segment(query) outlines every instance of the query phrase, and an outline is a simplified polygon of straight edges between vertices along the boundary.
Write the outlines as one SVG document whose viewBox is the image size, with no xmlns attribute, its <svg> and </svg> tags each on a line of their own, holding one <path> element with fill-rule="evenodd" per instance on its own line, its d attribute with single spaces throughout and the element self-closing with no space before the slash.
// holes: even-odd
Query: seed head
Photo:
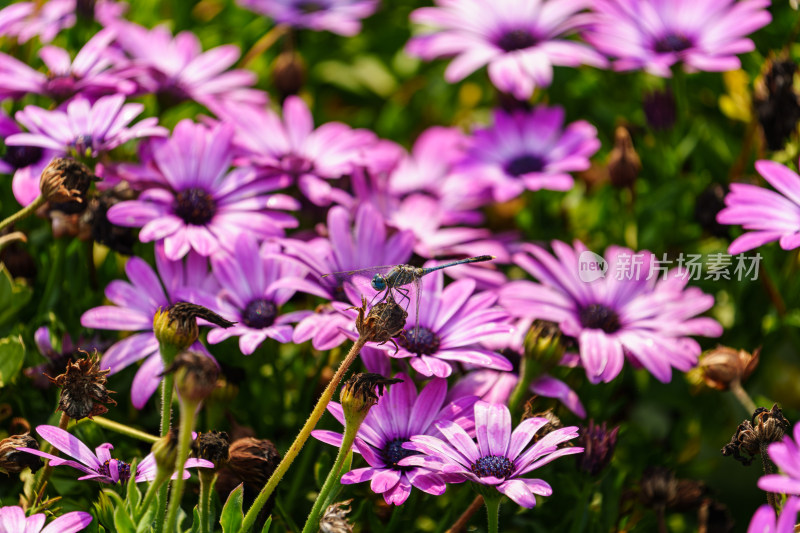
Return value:
<svg viewBox="0 0 800 533">
<path fill-rule="evenodd" d="M 353 533 L 352 525 L 348 521 L 346 515 L 351 512 L 351 508 L 350 504 L 354 500 L 350 499 L 345 501 L 335 503 L 327 507 L 320 521 L 319 527 L 320 533 Z"/>
<path fill-rule="evenodd" d="M 742 382 L 747 379 L 757 366 L 759 361 L 760 348 L 755 349 L 752 354 L 744 350 L 737 350 L 723 345 L 708 351 L 701 355 L 698 367 L 701 373 L 703 381 L 710 387 L 720 390 L 727 390 L 734 381 Z"/>
<path fill-rule="evenodd" d="M 208 397 L 215 388 L 219 372 L 218 366 L 209 356 L 193 351 L 187 350 L 179 353 L 171 364 L 165 369 L 164 374 L 174 373 L 176 386 L 183 400 L 194 402 L 199 402 Z"/>
<path fill-rule="evenodd" d="M 91 185 L 97 178 L 89 167 L 69 157 L 59 157 L 53 159 L 43 171 L 40 177 L 40 190 L 45 199 L 50 203 L 52 208 L 67 213 L 79 213 L 85 210 L 86 206 L 85 197 Z"/>
<path fill-rule="evenodd" d="M 18 452 L 16 448 L 23 447 L 39 450 L 38 441 L 27 433 L 22 435 L 14 435 L 6 438 L 0 441 L 0 471 L 9 474 L 17 474 L 29 467 L 33 473 L 44 465 L 40 457 L 26 452 Z"/>
<path fill-rule="evenodd" d="M 227 462 L 229 455 L 230 440 L 228 434 L 222 431 L 210 431 L 208 432 L 201 432 L 193 442 L 191 447 L 193 456 L 213 462 L 216 468 L 218 468 Z"/>
<path fill-rule="evenodd" d="M 250 436 L 233 441 L 229 447 L 229 455 L 227 464 L 218 471 L 218 479 L 216 485 L 216 489 L 221 499 L 225 500 L 233 489 L 240 484 L 244 484 L 244 501 L 249 505 L 266 483 L 279 464 L 281 457 L 273 443 L 266 439 L 257 439 Z M 269 515 L 274 505 L 275 494 L 272 495 L 259 514 L 258 522 L 262 523 Z"/>
<path fill-rule="evenodd" d="M 99 366 L 100 357 L 96 349 L 91 356 L 83 350 L 77 350 L 86 356 L 77 361 L 68 363 L 65 372 L 54 378 L 47 376 L 53 383 L 62 389 L 58 409 L 74 420 L 78 420 L 104 414 L 109 410 L 104 404 L 116 405 L 116 401 L 110 398 L 109 394 L 114 392 L 106 389 L 106 382 L 109 369 L 101 370 Z"/>
<path fill-rule="evenodd" d="M 362 307 L 350 309 L 358 309 L 358 316 L 356 320 L 356 327 L 359 335 L 371 341 L 381 344 L 391 342 L 398 348 L 392 338 L 400 334 L 405 327 L 408 314 L 390 295 L 386 300 L 372 307 L 365 318 L 367 304 L 366 299 L 362 295 Z"/>
<path fill-rule="evenodd" d="M 751 464 L 755 456 L 761 452 L 770 443 L 780 441 L 791 425 L 782 412 L 778 405 L 774 404 L 773 408 L 769 410 L 763 407 L 756 409 L 751 420 L 745 420 L 739 425 L 730 442 L 723 447 L 721 451 L 724 456 L 732 456 L 746 466 Z"/>
</svg>

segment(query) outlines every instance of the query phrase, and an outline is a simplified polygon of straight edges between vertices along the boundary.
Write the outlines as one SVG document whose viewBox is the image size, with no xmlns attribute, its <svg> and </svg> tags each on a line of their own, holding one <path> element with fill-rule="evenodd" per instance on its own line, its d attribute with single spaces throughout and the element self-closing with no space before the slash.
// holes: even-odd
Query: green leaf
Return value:
<svg viewBox="0 0 800 533">
<path fill-rule="evenodd" d="M 148 533 L 153 531 L 153 523 L 155 519 L 155 514 L 157 510 L 157 506 L 151 505 L 148 509 L 140 519 L 137 525 L 136 533 Z"/>
<path fill-rule="evenodd" d="M 192 526 L 188 533 L 199 533 L 200 529 L 201 522 L 199 510 L 199 505 L 194 507 L 193 512 L 193 517 Z"/>
<path fill-rule="evenodd" d="M 137 476 L 132 475 L 128 481 L 126 489 L 127 499 L 126 503 L 131 513 L 135 513 L 139 506 L 142 499 L 142 495 L 138 488 L 135 478 Z M 136 460 L 130 465 L 131 472 L 136 472 Z"/>
<path fill-rule="evenodd" d="M 268 517 L 261 531 L 261 533 L 269 533 L 272 521 L 272 516 L 271 516 L 269 517 Z"/>
<path fill-rule="evenodd" d="M 4 386 L 14 379 L 22 367 L 25 353 L 25 349 L 21 337 L 17 336 L 0 339 L 0 387 Z"/>
<path fill-rule="evenodd" d="M 0 263 L 0 324 L 16 318 L 17 312 L 28 303 L 31 298 L 33 291 L 26 283 L 14 281 L 4 264 Z"/>
<path fill-rule="evenodd" d="M 224 533 L 234 533 L 238 532 L 242 524 L 244 516 L 242 509 L 243 499 L 243 484 L 239 484 L 230 494 L 223 508 L 220 520 L 220 524 Z"/>
<path fill-rule="evenodd" d="M 136 533 L 136 527 L 133 521 L 126 511 L 124 504 L 116 507 L 114 514 L 114 523 L 117 533 Z"/>
</svg>

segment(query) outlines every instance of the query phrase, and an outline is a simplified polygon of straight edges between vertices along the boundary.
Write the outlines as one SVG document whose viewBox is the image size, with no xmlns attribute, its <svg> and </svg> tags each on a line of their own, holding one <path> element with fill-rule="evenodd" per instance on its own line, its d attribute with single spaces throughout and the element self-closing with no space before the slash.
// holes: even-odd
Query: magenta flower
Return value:
<svg viewBox="0 0 800 533">
<path fill-rule="evenodd" d="M 56 376 L 63 373 L 69 360 L 77 357 L 79 348 L 91 353 L 95 349 L 102 351 L 107 344 L 100 342 L 96 338 L 88 339 L 79 336 L 75 343 L 67 332 L 62 337 L 59 350 L 54 346 L 51 339 L 51 333 L 48 327 L 42 326 L 34 332 L 34 341 L 39 352 L 48 360 L 44 363 L 24 370 L 25 375 L 30 377 L 35 387 L 46 389 L 53 384 L 44 374 L 51 376 Z"/>
<path fill-rule="evenodd" d="M 0 11 L 0 36 L 15 37 L 19 43 L 24 43 L 37 36 L 42 43 L 50 43 L 61 30 L 74 26 L 77 19 L 76 14 L 80 5 L 85 3 L 78 0 L 48 0 L 47 2 L 33 1 L 20 2 L 12 4 Z M 127 3 L 110 0 L 98 0 L 92 3 L 93 10 L 91 16 L 105 26 L 113 22 L 124 14 L 127 8 Z"/>
<path fill-rule="evenodd" d="M 68 512 L 54 519 L 45 528 L 46 516 L 43 512 L 26 517 L 23 508 L 16 506 L 0 507 L 0 533 L 75 533 L 83 530 L 91 523 L 92 517 L 89 513 L 78 511 Z"/>
<path fill-rule="evenodd" d="M 743 229 L 750 230 L 733 241 L 728 250 L 731 255 L 751 250 L 767 243 L 778 240 L 781 249 L 790 250 L 800 246 L 800 176 L 782 164 L 766 160 L 760 160 L 755 163 L 755 168 L 778 192 L 772 191 L 755 185 L 734 183 L 730 185 L 730 192 L 725 198 L 726 207 L 717 214 L 717 221 L 722 224 L 742 225 Z"/>
<path fill-rule="evenodd" d="M 685 372 L 695 365 L 701 348 L 689 335 L 718 336 L 723 332 L 721 327 L 714 319 L 695 316 L 713 307 L 714 298 L 696 288 L 686 288 L 688 276 L 674 269 L 664 280 L 658 271 L 651 275 L 650 267 L 654 257 L 648 252 L 634 252 L 624 248 L 610 247 L 605 254 L 609 275 L 587 283 L 579 278 L 579 255 L 587 251 L 585 246 L 576 240 L 574 249 L 562 242 L 554 241 L 552 245 L 555 257 L 536 245 L 522 245 L 523 253 L 515 254 L 514 261 L 540 282 L 514 281 L 501 288 L 501 304 L 516 316 L 546 320 L 558 323 L 562 333 L 576 339 L 580 348 L 580 357 L 591 383 L 609 382 L 621 372 L 625 356 L 637 367 L 644 367 L 663 383 L 671 380 L 671 366 Z M 639 261 L 638 274 L 633 265 Z"/>
<path fill-rule="evenodd" d="M 737 55 L 751 51 L 756 47 L 746 35 L 770 23 L 771 17 L 765 8 L 770 5 L 770 0 L 700 0 L 689 2 L 676 2 L 669 0 L 598 0 L 591 3 L 594 13 L 593 22 L 584 37 L 601 52 L 616 59 L 613 66 L 617 70 L 644 69 L 657 76 L 670 77 L 673 64 L 682 63 L 686 71 L 727 71 L 742 68 Z"/>
<path fill-rule="evenodd" d="M 308 271 L 302 263 L 281 253 L 280 245 L 264 242 L 260 247 L 251 236 L 244 234 L 237 240 L 232 254 L 216 254 L 211 260 L 214 277 L 220 282 L 222 291 L 216 309 L 223 316 L 237 323 L 229 328 L 213 328 L 208 335 L 208 343 L 216 344 L 230 337 L 239 337 L 240 350 L 246 355 L 252 354 L 258 346 L 269 337 L 283 343 L 291 342 L 293 329 L 290 324 L 311 315 L 312 311 L 301 310 L 279 315 L 280 308 L 294 295 L 296 290 L 305 290 L 311 283 L 304 279 Z M 282 279 L 281 287 L 275 284 Z"/>
<path fill-rule="evenodd" d="M 768 448 L 769 457 L 786 475 L 776 474 L 766 475 L 761 477 L 758 482 L 758 487 L 765 491 L 788 494 L 800 495 L 800 423 L 794 425 L 793 433 L 794 439 L 785 434 L 782 441 L 771 443 Z"/>
<path fill-rule="evenodd" d="M 595 127 L 583 120 L 574 122 L 564 127 L 564 110 L 559 107 L 538 106 L 530 111 L 519 110 L 510 113 L 497 109 L 494 114 L 494 124 L 488 128 L 477 130 L 473 136 L 473 142 L 461 170 L 465 176 L 461 179 L 476 179 L 491 183 L 495 199 L 499 201 L 507 201 L 520 195 L 525 189 L 532 190 L 546 189 L 562 191 L 570 190 L 574 182 L 569 172 L 583 171 L 590 167 L 589 158 L 601 147 Z"/>
<path fill-rule="evenodd" d="M 352 36 L 358 34 L 362 28 L 360 20 L 373 14 L 379 4 L 378 0 L 239 0 L 239 4 L 243 7 L 270 17 L 280 24 L 284 24 L 297 28 L 306 28 L 316 31 L 326 30 L 345 36 Z"/>
<path fill-rule="evenodd" d="M 239 234 L 248 233 L 260 238 L 283 235 L 284 228 L 297 226 L 297 221 L 288 214 L 276 212 L 270 209 L 299 209 L 299 202 L 285 195 L 264 195 L 274 187 L 270 182 L 255 179 L 255 171 L 245 168 L 228 172 L 232 157 L 230 143 L 233 133 L 232 128 L 222 124 L 210 129 L 186 119 L 178 123 L 170 139 L 153 147 L 153 165 L 127 171 L 154 185 L 134 200 L 119 202 L 108 210 L 108 219 L 114 224 L 129 227 L 142 227 L 139 237 L 142 242 L 163 241 L 167 258 L 177 261 L 191 250 L 208 257 L 221 249 L 231 251 Z"/>
<path fill-rule="evenodd" d="M 434 58 L 455 56 L 445 72 L 445 79 L 450 83 L 458 82 L 482 66 L 488 64 L 488 74 L 495 87 L 521 100 L 529 100 L 535 87 L 547 87 L 552 82 L 553 65 L 575 67 L 584 64 L 601 67 L 606 65 L 606 60 L 589 46 L 565 38 L 570 34 L 585 26 L 588 18 L 578 13 L 592 4 L 584 0 L 545 0 L 534 2 L 505 2 L 501 7 L 491 0 L 437 0 L 438 7 L 419 8 L 411 13 L 411 21 L 435 27 L 436 31 L 412 37 L 406 48 L 408 53 L 429 60 Z"/>
<path fill-rule="evenodd" d="M 0 162 L 0 174 L 13 174 L 12 190 L 17 201 L 24 206 L 30 204 L 40 193 L 39 183 L 41 173 L 49 163 L 60 152 L 47 149 L 43 149 L 38 146 L 6 146 L 6 150 Z M 3 140 L 22 131 L 16 123 L 0 111 L 0 136 Z"/>
<path fill-rule="evenodd" d="M 131 391 L 132 404 L 139 410 L 143 407 L 160 383 L 163 365 L 153 327 L 153 316 L 160 307 L 164 309 L 178 301 L 187 301 L 211 308 L 214 303 L 215 281 L 208 274 L 207 260 L 194 254 L 188 256 L 185 263 L 168 261 L 162 245 L 156 245 L 156 264 L 159 275 L 143 260 L 137 257 L 130 257 L 125 268 L 130 283 L 118 280 L 112 282 L 106 287 L 105 295 L 114 305 L 100 306 L 86 311 L 81 318 L 81 325 L 90 328 L 136 332 L 111 346 L 103 355 L 100 366 L 114 374 L 137 361 L 144 359 L 133 380 Z M 192 348 L 207 354 L 201 343 L 195 343 Z"/>
<path fill-rule="evenodd" d="M 115 484 L 121 482 L 125 484 L 133 474 L 136 483 L 155 480 L 157 467 L 155 458 L 152 452 L 143 458 L 132 474 L 129 464 L 111 457 L 110 452 L 113 448 L 112 443 L 105 443 L 97 447 L 94 453 L 81 441 L 70 433 L 55 426 L 41 425 L 36 428 L 37 433 L 59 451 L 77 460 L 77 462 L 37 450 L 23 447 L 16 449 L 49 459 L 49 464 L 53 466 L 66 465 L 81 471 L 85 474 L 77 480 L 94 480 L 104 483 Z M 214 468 L 213 463 L 202 459 L 191 458 L 186 461 L 186 468 L 200 467 L 207 468 Z M 185 470 L 183 475 L 186 479 L 191 475 Z M 175 472 L 173 479 L 178 476 Z"/>
<path fill-rule="evenodd" d="M 269 109 L 264 110 L 250 106 L 227 106 L 222 114 L 237 127 L 234 143 L 242 152 L 244 161 L 254 166 L 267 176 L 285 179 L 289 183 L 296 182 L 303 194 L 317 205 L 327 205 L 334 201 L 340 202 L 347 197 L 345 192 L 333 188 L 326 180 L 333 180 L 352 172 L 354 165 L 362 160 L 364 149 L 377 139 L 372 131 L 358 129 L 354 130 L 345 124 L 337 122 L 326 123 L 315 129 L 311 113 L 304 101 L 296 96 L 289 96 L 283 104 L 283 119 Z"/>
<path fill-rule="evenodd" d="M 100 96 L 114 94 L 131 94 L 136 90 L 136 84 L 116 74 L 115 69 L 120 61 L 126 59 L 109 46 L 114 38 L 114 33 L 109 28 L 96 33 L 76 55 L 74 61 L 70 59 L 69 52 L 56 46 L 46 46 L 39 50 L 39 55 L 49 70 L 47 74 L 38 71 L 11 56 L 0 53 L 0 100 L 7 98 L 20 98 L 28 93 L 44 95 L 59 101 L 64 100 L 78 94 L 90 99 L 95 99 Z"/>
<path fill-rule="evenodd" d="M 762 505 L 753 516 L 748 528 L 747 533 L 792 533 L 796 532 L 795 525 L 798 519 L 798 511 L 800 511 L 800 498 L 794 497 L 790 497 L 783 506 L 777 519 L 775 510 L 768 504 Z"/>
<path fill-rule="evenodd" d="M 235 45 L 223 45 L 203 52 L 198 38 L 187 30 L 173 37 L 165 26 L 158 26 L 150 30 L 130 22 L 120 22 L 113 26 L 117 34 L 117 41 L 130 56 L 132 65 L 129 73 L 134 77 L 144 91 L 161 94 L 165 103 L 176 103 L 190 98 L 215 111 L 221 103 L 233 101 L 263 106 L 267 101 L 267 93 L 250 87 L 258 81 L 255 73 L 241 69 L 227 70 L 239 59 L 240 51 Z"/>
<path fill-rule="evenodd" d="M 563 443 L 578 436 L 578 428 L 574 426 L 554 430 L 540 438 L 533 446 L 528 447 L 536 432 L 548 423 L 548 419 L 535 417 L 524 420 L 512 431 L 511 414 L 505 405 L 478 401 L 474 407 L 477 443 L 456 423 L 449 421 L 438 422 L 434 425 L 444 436 L 447 441 L 431 436 L 413 436 L 404 447 L 422 453 L 422 455 L 410 455 L 399 462 L 401 466 L 419 466 L 438 473 L 456 477 L 457 482 L 470 481 L 495 488 L 521 506 L 532 509 L 536 504 L 535 495 L 548 496 L 552 494 L 552 488 L 545 480 L 522 478 L 522 476 L 562 456 L 580 453 L 584 450 L 580 447 L 557 447 Z"/>
<path fill-rule="evenodd" d="M 406 501 L 413 487 L 434 495 L 442 495 L 446 489 L 444 477 L 415 466 L 405 467 L 397 465 L 402 459 L 416 453 L 402 446 L 416 435 L 440 435 L 434 425 L 447 421 L 461 428 L 472 429 L 471 411 L 477 397 L 462 397 L 455 401 L 445 404 L 448 383 L 442 379 L 432 379 L 418 394 L 413 381 L 404 374 L 397 374 L 402 382 L 391 386 L 388 390 L 370 410 L 358 431 L 353 450 L 362 455 L 369 466 L 352 470 L 342 476 L 341 483 L 352 484 L 370 481 L 370 487 L 373 492 L 381 494 L 388 505 L 401 505 Z M 325 430 L 316 430 L 311 433 L 315 438 L 338 447 L 342 444 L 343 434 Z M 328 409 L 340 423 L 345 424 L 342 406 L 335 402 L 329 402 Z"/>
</svg>

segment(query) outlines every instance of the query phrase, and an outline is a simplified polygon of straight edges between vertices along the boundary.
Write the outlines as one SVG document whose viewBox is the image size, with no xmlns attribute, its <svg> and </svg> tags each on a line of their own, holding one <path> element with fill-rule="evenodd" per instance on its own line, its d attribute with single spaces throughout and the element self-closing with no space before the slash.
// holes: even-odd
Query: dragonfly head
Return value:
<svg viewBox="0 0 800 533">
<path fill-rule="evenodd" d="M 375 274 L 371 281 L 371 285 L 374 290 L 378 291 L 382 291 L 386 289 L 386 281 L 384 277 L 380 274 Z"/>
</svg>

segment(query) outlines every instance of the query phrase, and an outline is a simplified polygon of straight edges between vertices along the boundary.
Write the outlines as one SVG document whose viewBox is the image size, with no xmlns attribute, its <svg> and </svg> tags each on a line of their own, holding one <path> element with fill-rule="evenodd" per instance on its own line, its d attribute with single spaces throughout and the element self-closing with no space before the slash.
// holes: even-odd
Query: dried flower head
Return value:
<svg viewBox="0 0 800 533">
<path fill-rule="evenodd" d="M 240 484 L 244 484 L 244 501 L 249 506 L 266 483 L 279 464 L 281 457 L 273 443 L 266 439 L 257 439 L 250 436 L 233 441 L 229 447 L 229 455 L 227 464 L 218 470 L 218 479 L 215 487 L 223 502 L 232 490 Z M 274 505 L 275 494 L 273 494 L 264 506 L 259 514 L 258 522 L 263 523 L 271 512 Z"/>
<path fill-rule="evenodd" d="M 763 451 L 769 443 L 780 441 L 790 427 L 790 423 L 785 417 L 778 405 L 774 404 L 771 410 L 761 407 L 757 408 L 751 420 L 745 420 L 739 425 L 730 442 L 722 448 L 721 453 L 725 456 L 731 455 L 738 461 L 747 466 L 751 464 L 755 456 Z"/>
<path fill-rule="evenodd" d="M 615 129 L 615 144 L 610 154 L 608 164 L 608 170 L 611 183 L 618 188 L 632 188 L 641 169 L 641 161 L 637 153 L 634 148 L 630 133 L 626 127 L 620 126 Z"/>
<path fill-rule="evenodd" d="M 525 404 L 524 412 L 522 416 L 522 420 L 525 420 L 529 418 L 544 418 L 548 420 L 548 423 L 540 428 L 534 437 L 533 441 L 534 443 L 541 439 L 548 434 L 554 431 L 565 427 L 559 417 L 555 414 L 553 409 L 551 408 L 541 412 L 533 412 L 533 405 L 534 397 Z"/>
<path fill-rule="evenodd" d="M 346 515 L 352 511 L 350 504 L 354 500 L 350 499 L 348 500 L 334 503 L 328 506 L 320 520 L 319 527 L 320 533 L 353 533 L 352 525 L 348 521 Z"/>
<path fill-rule="evenodd" d="M 59 157 L 53 159 L 43 171 L 40 178 L 40 189 L 41 193 L 54 209 L 68 213 L 79 213 L 86 209 L 85 198 L 91 184 L 97 178 L 89 167 L 69 157 Z"/>
<path fill-rule="evenodd" d="M 733 382 L 737 381 L 741 382 L 748 378 L 757 366 L 759 361 L 760 348 L 755 349 L 752 354 L 744 350 L 738 350 L 723 346 L 718 347 L 708 351 L 701 355 L 698 367 L 702 374 L 703 381 L 710 387 L 720 390 L 727 390 Z"/>
<path fill-rule="evenodd" d="M 306 76 L 306 68 L 305 63 L 301 55 L 296 50 L 284 50 L 278 55 L 273 64 L 272 73 L 273 84 L 281 97 L 282 100 L 289 96 L 298 94 L 305 82 Z"/>
<path fill-rule="evenodd" d="M 780 59 L 767 59 L 763 65 L 764 76 L 755 82 L 754 101 L 758 120 L 761 126 L 767 146 L 769 150 L 781 150 L 788 139 L 797 130 L 797 125 L 800 120 L 800 100 L 794 86 L 794 78 L 799 66 L 790 57 Z"/>
<path fill-rule="evenodd" d="M 219 368 L 213 359 L 201 353 L 187 350 L 180 352 L 169 366 L 165 369 L 164 374 L 174 373 L 176 386 L 183 401 L 200 402 L 209 396 L 214 391 L 219 373 Z"/>
<path fill-rule="evenodd" d="M 29 467 L 34 473 L 44 465 L 40 457 L 21 451 L 17 451 L 17 448 L 22 447 L 39 450 L 38 441 L 27 433 L 22 435 L 14 435 L 6 438 L 0 441 L 0 471 L 9 474 L 17 474 Z"/>
<path fill-rule="evenodd" d="M 354 375 L 349 379 L 344 384 L 340 394 L 340 399 L 345 410 L 349 408 L 352 410 L 365 411 L 377 403 L 378 399 L 384 392 L 386 387 L 393 384 L 402 382 L 402 379 L 386 378 L 380 374 L 370 373 L 359 373 Z"/>
<path fill-rule="evenodd" d="M 386 300 L 372 307 L 365 318 L 367 305 L 366 298 L 362 297 L 362 308 L 350 308 L 359 310 L 356 322 L 356 327 L 359 334 L 370 341 L 382 344 L 393 342 L 397 353 L 399 349 L 393 338 L 402 332 L 405 326 L 408 314 L 402 307 L 394 301 L 390 294 Z"/>
<path fill-rule="evenodd" d="M 185 350 L 197 340 L 199 333 L 197 318 L 201 318 L 223 328 L 229 328 L 236 323 L 227 320 L 210 310 L 202 306 L 186 302 L 177 302 L 163 310 L 159 308 L 154 316 L 153 323 L 156 336 L 160 343 L 168 344 L 181 350 Z"/>
<path fill-rule="evenodd" d="M 135 193 L 125 182 L 115 187 L 104 191 L 90 201 L 86 216 L 86 222 L 90 229 L 92 239 L 98 243 L 102 244 L 124 255 L 134 255 L 133 246 L 138 240 L 132 228 L 112 224 L 108 219 L 107 213 L 112 206 L 122 201 L 135 199 Z"/>
<path fill-rule="evenodd" d="M 197 437 L 192 443 L 191 447 L 193 456 L 213 462 L 216 468 L 218 468 L 227 462 L 229 455 L 230 439 L 228 433 L 221 431 L 200 432 Z"/>
<path fill-rule="evenodd" d="M 580 433 L 575 442 L 576 445 L 584 448 L 584 453 L 576 456 L 579 468 L 592 476 L 598 475 L 609 463 L 613 455 L 616 444 L 619 426 L 609 430 L 605 422 L 599 425 L 595 424 L 593 420 L 589 420 L 589 425 L 581 428 Z"/>
<path fill-rule="evenodd" d="M 62 389 L 58 408 L 74 421 L 103 414 L 109 410 L 104 404 L 116 405 L 116 401 L 110 398 L 109 394 L 114 392 L 106 389 L 106 382 L 109 369 L 101 370 L 99 366 L 100 357 L 97 351 L 92 355 L 82 350 L 77 350 L 86 356 L 76 361 L 70 361 L 67 365 L 65 372 L 54 378 L 47 376 L 53 383 Z"/>
</svg>

